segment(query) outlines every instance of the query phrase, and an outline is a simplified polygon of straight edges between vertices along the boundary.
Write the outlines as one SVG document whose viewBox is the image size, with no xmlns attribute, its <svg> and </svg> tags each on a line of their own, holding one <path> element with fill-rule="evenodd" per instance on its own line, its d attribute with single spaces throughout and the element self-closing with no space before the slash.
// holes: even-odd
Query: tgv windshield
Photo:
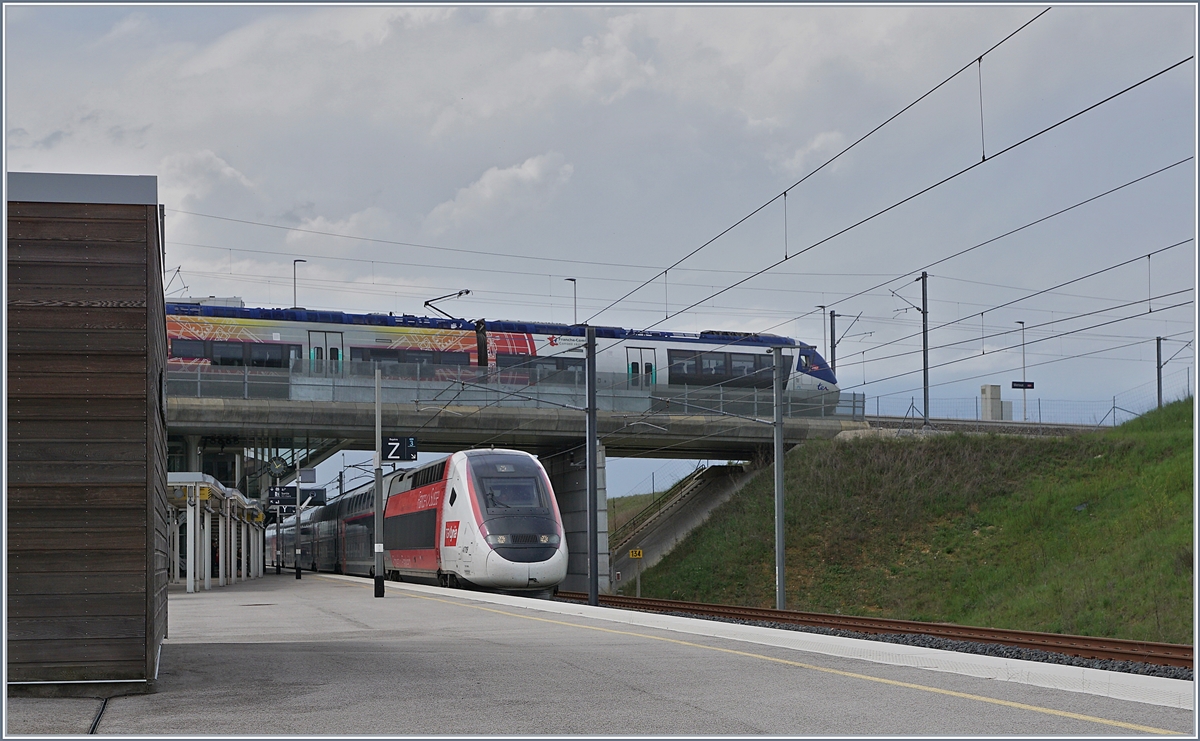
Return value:
<svg viewBox="0 0 1200 741">
<path fill-rule="evenodd" d="M 477 453 L 469 456 L 471 471 L 475 480 L 475 487 L 479 505 L 490 515 L 507 514 L 548 514 L 551 508 L 541 470 L 532 459 L 501 453 Z"/>
</svg>

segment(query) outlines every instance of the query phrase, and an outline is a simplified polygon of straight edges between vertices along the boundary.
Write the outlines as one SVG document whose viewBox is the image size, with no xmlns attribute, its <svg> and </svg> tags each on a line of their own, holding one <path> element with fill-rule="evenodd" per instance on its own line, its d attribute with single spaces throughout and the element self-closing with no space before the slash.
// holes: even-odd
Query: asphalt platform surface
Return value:
<svg viewBox="0 0 1200 741">
<path fill-rule="evenodd" d="M 388 582 L 385 598 L 374 598 L 371 581 L 349 577 L 269 573 L 265 578 L 189 595 L 173 585 L 169 596 L 169 637 L 163 647 L 156 693 L 111 698 L 104 704 L 96 698 L 6 698 L 5 735 L 86 735 L 94 722 L 99 735 L 480 735 L 770 735 L 1137 736 L 1167 733 L 1196 734 L 1191 683 L 1151 677 L 1112 681 L 1146 683 L 1105 690 L 1106 673 L 1087 675 L 1085 692 L 1064 689 L 1017 664 L 1002 665 L 1008 682 L 980 676 L 963 655 L 929 649 L 879 649 L 877 643 L 593 607 Z"/>
</svg>

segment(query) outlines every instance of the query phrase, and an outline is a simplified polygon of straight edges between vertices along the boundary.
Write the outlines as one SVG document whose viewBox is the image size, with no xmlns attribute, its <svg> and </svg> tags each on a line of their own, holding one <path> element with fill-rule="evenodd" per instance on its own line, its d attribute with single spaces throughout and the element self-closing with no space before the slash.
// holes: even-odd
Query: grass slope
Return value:
<svg viewBox="0 0 1200 741">
<path fill-rule="evenodd" d="M 898 440 L 809 441 L 791 451 L 786 462 L 786 565 L 788 608 L 1179 643 L 1193 643 L 1193 451 L 1192 402 L 1189 398 L 1110 430 L 1064 439 L 950 435 Z M 642 578 L 643 596 L 774 607 L 773 473 L 767 469 Z"/>
</svg>

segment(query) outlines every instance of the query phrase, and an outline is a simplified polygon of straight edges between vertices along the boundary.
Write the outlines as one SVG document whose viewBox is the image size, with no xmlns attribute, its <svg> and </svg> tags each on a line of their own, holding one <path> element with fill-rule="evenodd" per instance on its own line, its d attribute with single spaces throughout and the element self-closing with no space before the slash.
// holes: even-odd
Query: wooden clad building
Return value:
<svg viewBox="0 0 1200 741">
<path fill-rule="evenodd" d="M 9 173 L 8 177 L 7 298 L 7 625 L 7 674 L 10 692 L 23 684 L 49 691 L 88 687 L 74 683 L 104 682 L 110 693 L 153 689 L 161 643 L 166 634 L 168 565 L 166 480 L 165 319 L 162 279 L 162 225 L 155 177 L 26 173 Z"/>
</svg>

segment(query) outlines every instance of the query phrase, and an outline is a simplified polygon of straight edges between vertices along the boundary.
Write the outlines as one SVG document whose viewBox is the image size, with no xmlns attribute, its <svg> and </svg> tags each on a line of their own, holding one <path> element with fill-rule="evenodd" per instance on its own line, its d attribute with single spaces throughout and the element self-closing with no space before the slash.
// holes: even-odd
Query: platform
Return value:
<svg viewBox="0 0 1200 741">
<path fill-rule="evenodd" d="M 385 599 L 374 598 L 370 580 L 308 573 L 300 580 L 268 571 L 267 577 L 199 595 L 173 589 L 169 598 L 169 637 L 163 648 L 157 694 L 109 699 L 95 731 L 100 734 L 497 735 L 568 734 L 631 735 L 1117 735 L 1194 734 L 1191 682 L 1139 677 L 684 618 L 388 582 Z M 100 707 L 100 700 L 8 698 L 6 734 L 86 734 Z M 1009 682 L 985 677 L 1000 672 Z"/>
</svg>

